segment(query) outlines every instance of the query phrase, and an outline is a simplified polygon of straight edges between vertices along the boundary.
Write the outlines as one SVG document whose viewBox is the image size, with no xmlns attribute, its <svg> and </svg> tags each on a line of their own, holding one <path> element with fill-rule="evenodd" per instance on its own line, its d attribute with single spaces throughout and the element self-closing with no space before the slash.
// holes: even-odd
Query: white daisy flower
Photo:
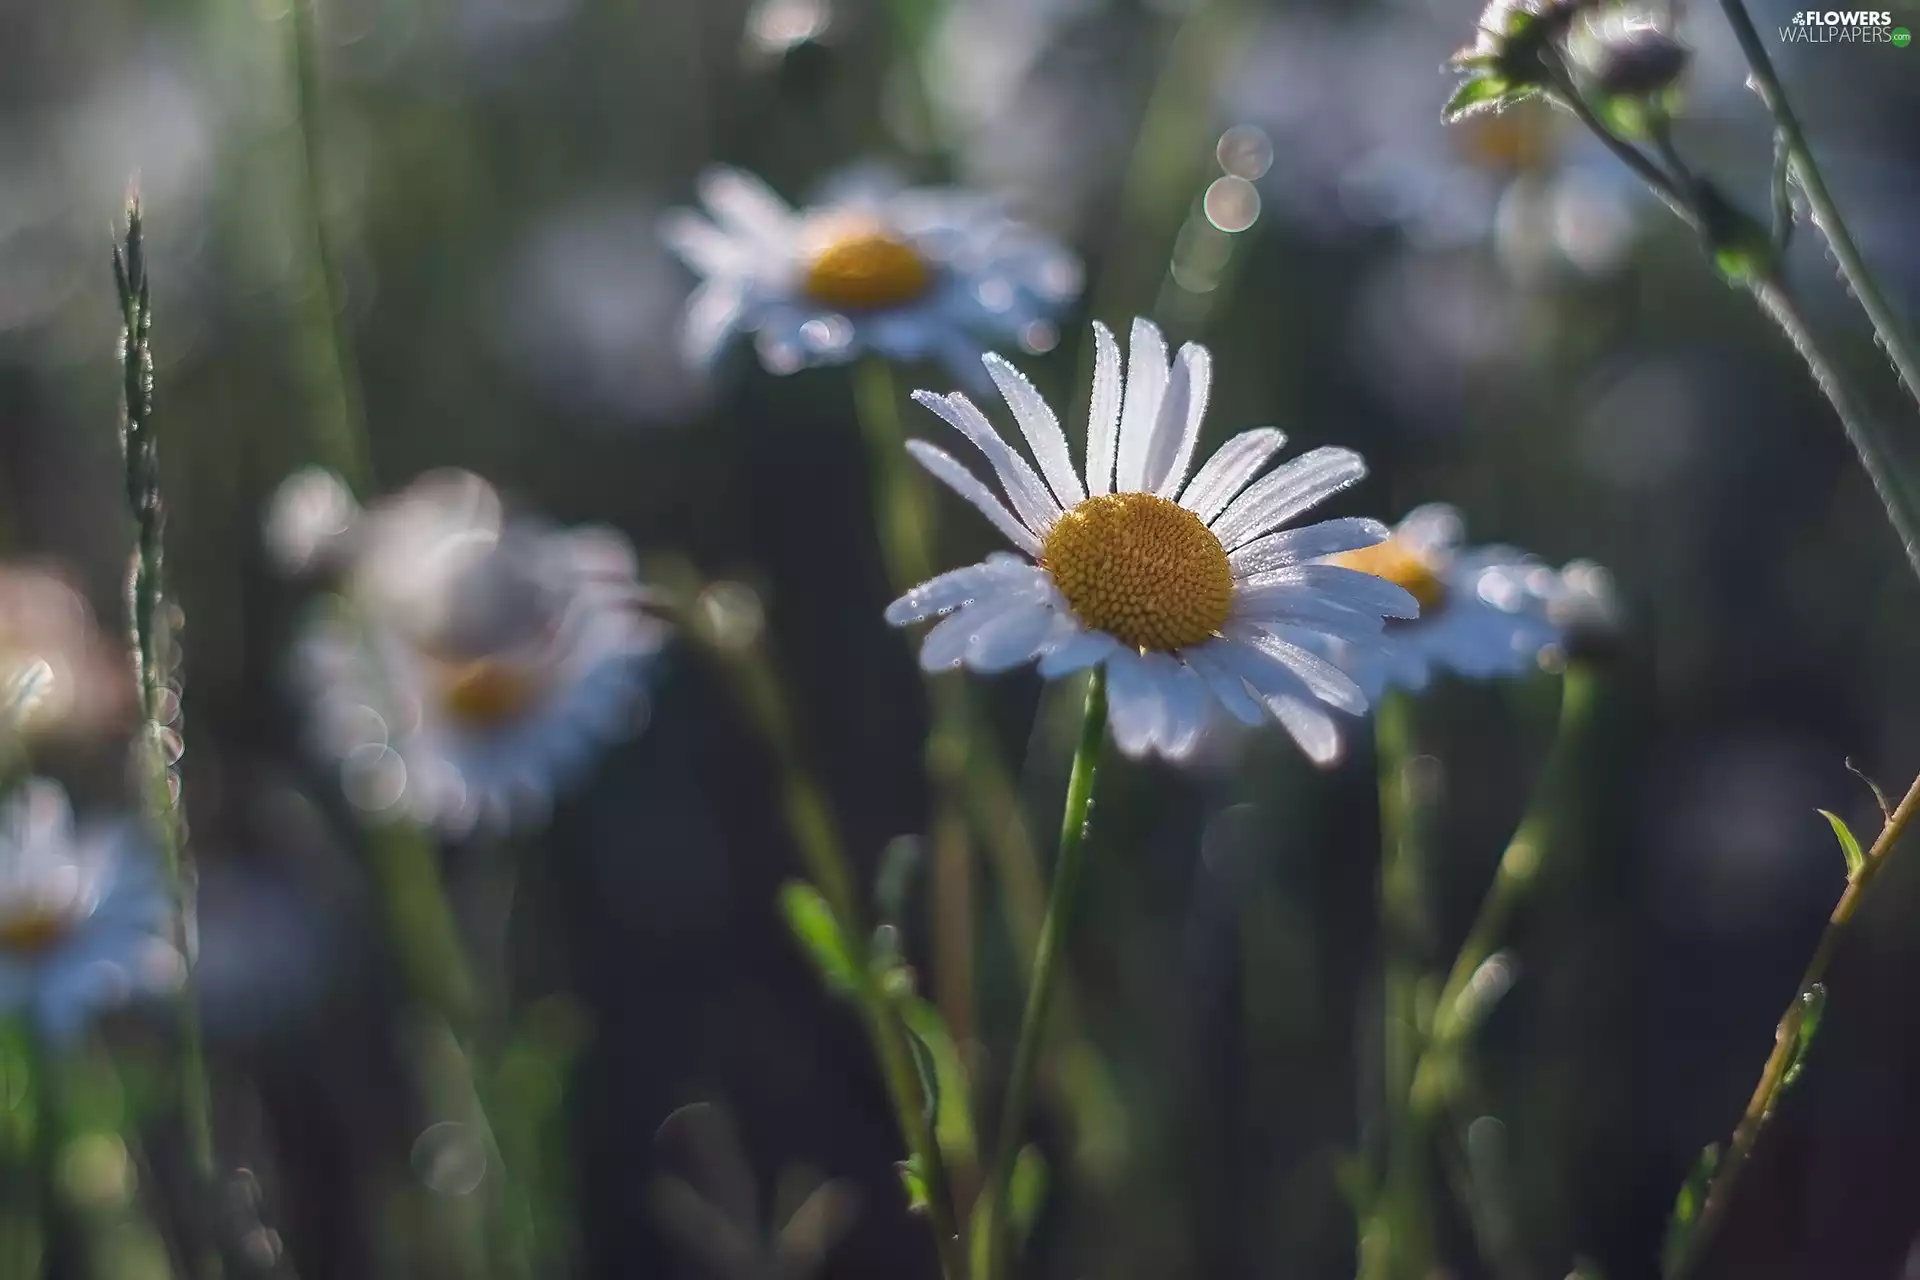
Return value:
<svg viewBox="0 0 1920 1280">
<path fill-rule="evenodd" d="M 0 808 L 0 1013 L 27 1013 L 41 1034 L 58 1044 L 74 1041 L 96 1015 L 139 994 L 172 990 L 184 976 L 184 962 L 170 941 L 172 904 L 155 858 L 130 823 L 77 828 L 66 795 L 56 783 L 36 778 L 24 782 Z"/>
<path fill-rule="evenodd" d="M 573 781 L 604 748 L 634 732 L 645 706 L 644 677 L 666 629 L 640 608 L 648 599 L 625 539 L 607 530 L 557 530 L 533 519 L 506 516 L 492 486 L 467 472 L 437 472 L 342 526 L 330 504 L 315 504 L 338 530 L 334 540 L 295 539 L 309 548 L 318 540 L 344 575 L 345 605 L 317 618 L 299 648 L 300 676 L 314 704 L 316 746 L 340 761 L 349 798 L 363 810 L 399 812 L 459 837 L 479 826 L 497 829 L 543 820 L 556 791 Z M 313 491 L 312 481 L 296 478 L 284 491 L 295 502 Z M 283 511 L 275 523 L 297 523 Z"/>
<path fill-rule="evenodd" d="M 1412 510 L 1382 543 L 1329 557 L 1328 563 L 1364 571 L 1405 588 L 1421 603 L 1419 618 L 1390 624 L 1374 644 L 1322 643 L 1311 637 L 1301 637 L 1350 673 L 1372 700 L 1391 687 L 1417 693 L 1425 688 L 1436 671 L 1445 670 L 1478 680 L 1513 675 L 1535 668 L 1543 653 L 1561 645 L 1561 629 L 1547 614 L 1555 573 L 1538 559 L 1504 546 L 1464 549 L 1465 524 L 1457 510 L 1445 504 L 1427 504 Z"/>
<path fill-rule="evenodd" d="M 1194 474 L 1191 468 L 1211 385 L 1211 357 L 1205 347 L 1188 343 L 1170 364 L 1161 332 L 1147 320 L 1134 320 L 1124 381 L 1118 347 L 1106 328 L 1095 323 L 1096 358 L 1083 484 L 1053 412 L 1024 377 L 997 355 L 983 358 L 1034 455 L 1039 471 L 1003 439 L 965 395 L 918 392 L 915 398 L 965 435 L 991 465 L 1012 509 L 949 454 L 921 440 L 906 445 L 918 462 L 978 509 L 1020 550 L 938 576 L 892 603 L 885 616 L 896 626 L 950 614 L 925 637 L 920 660 L 928 671 L 959 666 L 997 673 L 1034 660 L 1048 679 L 1102 664 L 1106 668 L 1112 731 L 1123 752 L 1181 758 L 1192 752 L 1215 701 L 1248 725 L 1276 717 L 1316 763 L 1337 757 L 1340 738 L 1323 705 L 1358 714 L 1367 701 L 1353 679 L 1283 634 L 1288 630 L 1360 641 L 1379 636 L 1385 617 L 1414 617 L 1418 603 L 1403 588 L 1373 575 L 1323 562 L 1325 556 L 1374 544 L 1387 534 L 1380 522 L 1348 517 L 1290 530 L 1281 527 L 1366 474 L 1361 456 L 1342 448 L 1318 448 L 1260 477 L 1285 437 L 1272 427 L 1247 431 L 1229 440 Z"/>
<path fill-rule="evenodd" d="M 1056 339 L 1052 318 L 1080 292 L 1081 272 L 1077 258 L 1056 243 L 1007 217 L 997 200 L 960 189 L 857 187 L 826 203 L 795 211 L 759 179 L 736 169 L 714 168 L 703 174 L 698 187 L 708 218 L 685 209 L 670 212 L 662 226 L 664 240 L 704 280 L 689 300 L 682 335 L 685 351 L 694 361 L 709 361 L 735 333 L 752 333 L 763 365 L 781 375 L 815 364 L 844 362 L 869 351 L 901 362 L 937 358 L 971 377 L 984 340 L 1010 340 L 1032 351 L 1050 348 Z"/>
</svg>

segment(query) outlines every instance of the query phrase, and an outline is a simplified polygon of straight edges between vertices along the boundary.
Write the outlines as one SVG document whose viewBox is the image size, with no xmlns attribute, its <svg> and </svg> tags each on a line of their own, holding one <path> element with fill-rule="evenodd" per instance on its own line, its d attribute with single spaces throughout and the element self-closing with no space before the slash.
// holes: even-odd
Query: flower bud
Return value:
<svg viewBox="0 0 1920 1280">
<path fill-rule="evenodd" d="M 1609 15 L 1592 25 L 1590 38 L 1582 43 L 1579 60 L 1592 83 L 1600 92 L 1609 96 L 1649 97 L 1674 88 L 1687 68 L 1692 52 L 1664 23 L 1645 14 Z"/>
</svg>

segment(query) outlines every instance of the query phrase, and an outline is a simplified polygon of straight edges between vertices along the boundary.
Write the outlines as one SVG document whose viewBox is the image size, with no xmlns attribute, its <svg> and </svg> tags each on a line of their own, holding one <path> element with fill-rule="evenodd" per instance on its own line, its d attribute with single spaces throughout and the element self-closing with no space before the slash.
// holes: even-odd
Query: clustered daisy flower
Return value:
<svg viewBox="0 0 1920 1280">
<path fill-rule="evenodd" d="M 56 783 L 36 778 L 22 783 L 0 807 L 0 1012 L 27 1014 L 40 1034 L 55 1043 L 70 1042 L 82 1033 L 96 1015 L 142 993 L 166 992 L 177 986 L 185 974 L 184 960 L 169 940 L 172 904 L 153 854 L 130 824 L 77 827 L 66 795 Z"/>
<path fill-rule="evenodd" d="M 1359 644 L 1307 635 L 1300 642 L 1323 651 L 1352 676 L 1372 700 L 1391 687 L 1417 693 L 1426 687 L 1435 672 L 1443 670 L 1479 680 L 1514 675 L 1534 668 L 1544 653 L 1561 645 L 1562 630 L 1549 614 L 1549 602 L 1560 593 L 1555 571 L 1535 558 L 1505 546 L 1464 547 L 1465 523 L 1457 510 L 1445 504 L 1427 504 L 1410 511 L 1383 542 L 1330 557 L 1329 563 L 1367 572 L 1405 588 L 1421 604 L 1418 618 L 1390 622 L 1376 643 Z"/>
<path fill-rule="evenodd" d="M 872 352 L 896 360 L 940 359 L 966 376 L 975 374 L 983 340 L 1009 341 L 1036 352 L 1054 345 L 1053 316 L 1080 291 L 1081 274 L 1078 260 L 1060 245 L 1008 217 L 993 198 L 957 189 L 857 187 L 830 201 L 795 210 L 752 174 L 719 167 L 704 173 L 698 187 L 707 216 L 685 209 L 670 212 L 662 228 L 667 244 L 704 280 L 689 300 L 682 335 L 688 356 L 705 363 L 737 333 L 752 334 L 763 365 L 779 374 Z"/>
<path fill-rule="evenodd" d="M 901 626 L 944 615 L 921 645 L 922 666 L 1000 672 L 1033 661 L 1048 679 L 1096 666 L 1106 668 L 1112 731 L 1123 752 L 1180 758 L 1193 751 L 1215 703 L 1247 724 L 1277 718 L 1312 759 L 1327 763 L 1339 753 L 1339 736 L 1325 706 L 1358 714 L 1368 703 L 1356 681 L 1297 641 L 1303 635 L 1366 643 L 1379 637 L 1387 619 L 1416 617 L 1418 600 L 1397 583 L 1326 558 L 1377 544 L 1387 533 L 1377 521 L 1345 517 L 1293 529 L 1284 526 L 1366 474 L 1361 456 L 1344 448 L 1317 448 L 1262 475 L 1286 438 L 1270 427 L 1231 437 L 1197 472 L 1193 464 L 1212 377 L 1208 349 L 1189 343 L 1170 361 L 1161 332 L 1147 320 L 1134 320 L 1124 378 L 1118 346 L 1106 327 L 1095 323 L 1096 360 L 1082 482 L 1054 413 L 1028 381 L 998 355 L 983 359 L 1033 453 L 1034 464 L 1004 440 L 966 395 L 918 392 L 915 398 L 958 430 L 986 457 L 1007 502 L 945 451 L 918 439 L 907 446 L 917 461 L 987 517 L 1022 554 L 999 553 L 918 586 L 888 607 L 887 619 Z"/>
<path fill-rule="evenodd" d="M 625 539 L 606 529 L 560 530 L 528 517 L 507 514 L 494 488 L 469 472 L 439 470 L 366 511 L 358 511 L 333 477 L 309 473 L 284 487 L 275 520 L 276 540 L 289 560 L 333 567 L 343 587 L 338 605 L 317 617 L 299 647 L 300 678 L 314 706 L 314 736 L 321 751 L 340 760 L 350 799 L 366 810 L 397 811 L 454 835 L 540 820 L 558 790 L 574 780 L 598 753 L 636 729 L 645 704 L 643 679 L 665 636 L 663 625 L 642 610 L 649 599 Z"/>
</svg>

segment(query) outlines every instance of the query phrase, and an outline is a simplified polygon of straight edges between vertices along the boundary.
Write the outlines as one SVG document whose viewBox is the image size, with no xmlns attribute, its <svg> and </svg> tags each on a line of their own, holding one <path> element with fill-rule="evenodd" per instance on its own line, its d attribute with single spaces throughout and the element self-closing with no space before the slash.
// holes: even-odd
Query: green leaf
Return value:
<svg viewBox="0 0 1920 1280">
<path fill-rule="evenodd" d="M 1721 1149 L 1716 1142 L 1704 1148 L 1676 1196 L 1663 1245 L 1663 1272 L 1671 1274 L 1676 1263 L 1685 1255 L 1692 1233 L 1696 1228 L 1719 1164 Z"/>
<path fill-rule="evenodd" d="M 1792 1086 L 1797 1080 L 1809 1054 L 1824 1012 L 1826 992 L 1823 984 L 1816 983 L 1801 993 L 1797 1004 L 1793 1046 L 1781 1082 L 1782 1090 Z"/>
<path fill-rule="evenodd" d="M 914 879 L 922 860 L 922 843 L 917 836 L 902 835 L 888 842 L 883 850 L 875 882 L 875 899 L 879 917 L 884 922 L 897 925 L 904 919 L 908 898 Z"/>
<path fill-rule="evenodd" d="M 1473 77 L 1462 83 L 1443 108 L 1442 119 L 1449 124 L 1475 114 L 1496 110 L 1522 100 L 1533 91 L 1528 88 L 1513 85 L 1502 76 L 1490 73 Z"/>
<path fill-rule="evenodd" d="M 925 1213 L 931 1205 L 926 1180 L 917 1155 L 905 1160 L 896 1163 L 895 1168 L 907 1197 L 909 1211 L 915 1213 Z"/>
<path fill-rule="evenodd" d="M 823 895 L 812 885 L 802 881 L 788 881 L 779 891 L 779 907 L 789 929 L 830 990 L 845 994 L 857 989 L 859 968 L 841 926 Z"/>
<path fill-rule="evenodd" d="M 975 1160 L 976 1138 L 970 1102 L 971 1086 L 962 1057 L 936 1006 L 922 998 L 913 995 L 898 1002 L 902 1018 L 916 1047 L 916 1057 L 925 1078 L 935 1136 L 944 1155 L 955 1163 L 970 1164 Z"/>
<path fill-rule="evenodd" d="M 1822 809 L 1818 811 L 1830 824 L 1839 843 L 1846 861 L 1849 881 L 1857 876 L 1865 864 L 1865 856 L 1859 843 L 1844 820 L 1833 812 Z"/>
<path fill-rule="evenodd" d="M 1030 1236 L 1045 1202 L 1048 1184 L 1048 1171 L 1045 1159 L 1037 1147 L 1030 1144 L 1022 1148 L 1017 1155 L 1009 1186 L 1009 1201 L 1012 1224 L 1019 1239 L 1024 1240 Z"/>
</svg>

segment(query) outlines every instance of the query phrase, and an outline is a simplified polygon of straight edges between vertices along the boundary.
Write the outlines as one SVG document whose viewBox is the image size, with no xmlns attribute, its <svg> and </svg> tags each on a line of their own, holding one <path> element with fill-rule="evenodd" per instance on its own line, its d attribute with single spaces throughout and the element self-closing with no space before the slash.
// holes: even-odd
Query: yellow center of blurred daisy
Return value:
<svg viewBox="0 0 1920 1280">
<path fill-rule="evenodd" d="M 490 729 L 519 719 L 544 691 L 543 673 L 530 666 L 496 658 L 445 664 L 440 676 L 440 703 L 450 717 L 464 726 L 475 729 Z"/>
<path fill-rule="evenodd" d="M 0 954 L 27 957 L 40 956 L 51 950 L 68 936 L 75 922 L 73 914 L 50 905 L 26 904 L 0 915 Z"/>
<path fill-rule="evenodd" d="M 1206 642 L 1228 621 L 1234 581 L 1223 546 L 1197 515 L 1169 500 L 1147 493 L 1130 492 L 1087 498 L 1059 519 L 1045 539 L 1041 560 L 1080 622 L 1139 650 L 1169 651 Z"/>
<path fill-rule="evenodd" d="M 805 280 L 806 292 L 821 303 L 848 310 L 872 310 L 905 304 L 925 294 L 932 282 L 932 273 L 927 263 L 908 243 L 877 226 L 863 221 L 828 228 L 810 257 Z"/>
<path fill-rule="evenodd" d="M 1405 589 L 1418 601 L 1423 615 L 1430 613 L 1443 602 L 1446 592 L 1445 584 L 1430 560 L 1398 538 L 1390 538 L 1375 545 L 1329 557 L 1329 563 L 1380 577 Z"/>
</svg>

